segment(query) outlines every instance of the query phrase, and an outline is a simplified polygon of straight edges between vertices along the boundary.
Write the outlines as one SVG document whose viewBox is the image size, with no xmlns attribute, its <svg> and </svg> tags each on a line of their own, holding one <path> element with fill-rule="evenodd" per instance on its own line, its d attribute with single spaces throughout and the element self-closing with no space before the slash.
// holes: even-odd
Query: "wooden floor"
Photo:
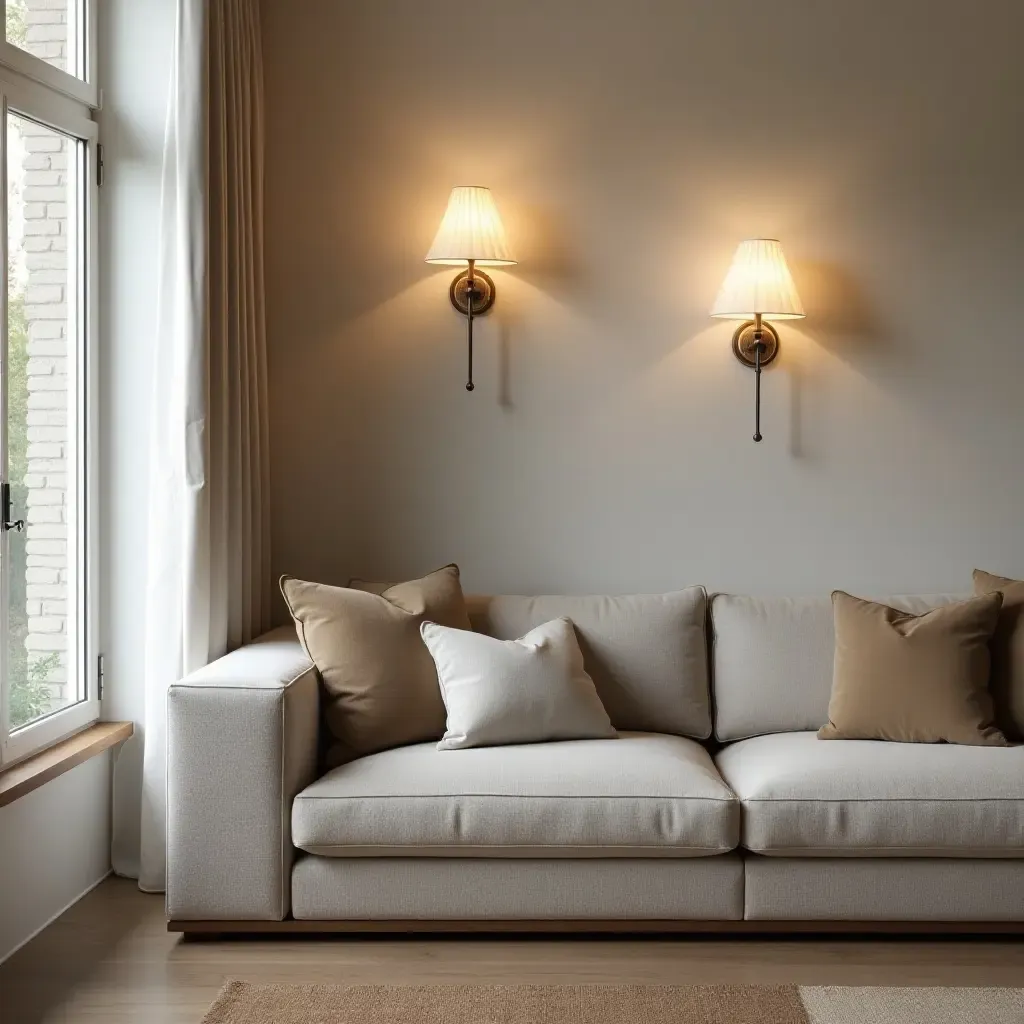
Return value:
<svg viewBox="0 0 1024 1024">
<path fill-rule="evenodd" d="M 356 984 L 531 983 L 788 983 L 808 985 L 909 985 L 1024 986 L 1024 942 L 1017 940 L 968 941 L 771 939 L 643 939 L 457 938 L 261 939 L 228 942 L 186 941 L 165 931 L 163 898 L 142 895 L 132 882 L 111 879 L 104 883 L 0 968 L 0 1021 L 4 1024 L 80 1024 L 197 1024 L 226 978 L 271 982 Z"/>
</svg>

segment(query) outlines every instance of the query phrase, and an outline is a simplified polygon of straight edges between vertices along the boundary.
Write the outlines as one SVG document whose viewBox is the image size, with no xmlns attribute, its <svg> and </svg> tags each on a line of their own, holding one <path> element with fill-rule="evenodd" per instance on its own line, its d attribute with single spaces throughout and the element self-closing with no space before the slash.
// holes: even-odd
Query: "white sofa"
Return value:
<svg viewBox="0 0 1024 1024">
<path fill-rule="evenodd" d="M 560 614 L 574 619 L 590 672 L 620 734 L 619 739 L 439 752 L 431 742 L 363 757 L 318 777 L 319 682 L 291 627 L 281 628 L 174 685 L 169 696 L 167 907 L 171 929 L 190 931 L 540 929 L 570 930 L 1017 930 L 1024 922 L 1024 749 L 818 740 L 814 731 L 826 720 L 832 673 L 833 630 L 830 600 L 716 596 L 708 602 L 700 589 L 657 597 L 471 598 L 474 628 L 508 640 Z M 951 597 L 882 598 L 917 612 Z"/>
</svg>

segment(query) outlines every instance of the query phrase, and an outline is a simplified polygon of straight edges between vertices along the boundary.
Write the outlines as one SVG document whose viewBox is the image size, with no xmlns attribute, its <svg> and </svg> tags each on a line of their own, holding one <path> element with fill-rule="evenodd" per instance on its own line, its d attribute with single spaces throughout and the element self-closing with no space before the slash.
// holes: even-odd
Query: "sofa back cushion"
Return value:
<svg viewBox="0 0 1024 1024">
<path fill-rule="evenodd" d="M 712 673 L 715 709 L 715 737 L 723 743 L 758 735 L 819 729 L 827 720 L 833 676 L 834 634 L 832 601 L 829 595 L 810 598 L 754 597 L 718 594 L 711 599 L 712 645 Z M 935 607 L 964 599 L 963 595 L 885 596 L 876 600 L 916 615 Z"/>
<path fill-rule="evenodd" d="M 659 732 L 706 740 L 712 733 L 706 634 L 707 593 L 699 586 L 680 591 L 661 595 L 599 596 L 512 596 L 468 597 L 467 604 L 473 629 L 502 640 L 514 640 L 541 624 L 564 616 L 572 621 L 584 656 L 584 662 L 614 727 L 619 730 Z"/>
<path fill-rule="evenodd" d="M 667 594 L 614 596 L 467 596 L 466 603 L 473 630 L 503 640 L 515 640 L 541 624 L 564 616 L 572 621 L 584 656 L 584 663 L 615 729 L 623 731 L 659 732 L 703 740 L 710 738 L 712 729 L 707 636 L 707 592 L 698 586 Z M 390 584 L 353 579 L 350 587 L 381 594 Z"/>
</svg>

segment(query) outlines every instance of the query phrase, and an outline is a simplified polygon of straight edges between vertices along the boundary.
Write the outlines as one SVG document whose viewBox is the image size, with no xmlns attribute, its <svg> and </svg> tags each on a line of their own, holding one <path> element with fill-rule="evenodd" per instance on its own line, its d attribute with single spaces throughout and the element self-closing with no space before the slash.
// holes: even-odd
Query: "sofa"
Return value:
<svg viewBox="0 0 1024 1024">
<path fill-rule="evenodd" d="M 589 672 L 619 733 L 618 738 L 446 751 L 428 743 L 381 751 L 323 772 L 319 676 L 289 626 L 275 630 L 172 686 L 168 698 L 168 916 L 170 929 L 187 932 L 536 930 L 625 931 L 1016 931 L 1024 924 L 1024 748 L 818 740 L 815 730 L 827 720 L 834 642 L 831 600 L 705 594 L 693 588 L 675 594 L 622 597 L 469 597 L 473 629 L 507 640 L 563 614 L 573 620 Z M 888 603 L 916 614 L 958 597 L 882 597 Z"/>
</svg>

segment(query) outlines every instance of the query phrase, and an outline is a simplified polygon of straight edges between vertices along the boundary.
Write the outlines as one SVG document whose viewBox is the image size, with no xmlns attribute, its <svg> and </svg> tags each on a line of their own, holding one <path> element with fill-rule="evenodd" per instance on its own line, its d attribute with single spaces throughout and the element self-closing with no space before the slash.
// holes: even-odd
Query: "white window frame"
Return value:
<svg viewBox="0 0 1024 1024">
<path fill-rule="evenodd" d="M 20 77 L 33 81 L 74 101 L 84 107 L 94 110 L 100 106 L 99 92 L 95 79 L 96 9 L 98 5 L 96 0 L 80 0 L 77 31 L 80 41 L 80 59 L 84 62 L 83 77 L 78 77 L 62 70 L 10 43 L 0 33 L 0 66 L 14 72 Z M 5 27 L 7 0 L 0 0 Z"/>
<path fill-rule="evenodd" d="M 74 387 L 69 388 L 69 411 L 80 440 L 77 466 L 67 468 L 77 474 L 77 492 L 84 521 L 77 535 L 85 541 L 85 552 L 78 556 L 74 539 L 69 536 L 69 556 L 78 559 L 73 614 L 77 623 L 78 641 L 68 655 L 79 659 L 76 669 L 82 699 L 11 733 L 8 723 L 7 636 L 0 637 L 0 770 L 93 724 L 101 715 L 98 636 L 98 416 L 96 355 L 98 351 L 98 283 L 99 129 L 94 116 L 100 95 L 91 76 L 95 66 L 95 3 L 86 1 L 80 23 L 86 78 L 85 82 L 4 41 L 0 41 L 0 253 L 0 357 L 6 358 L 8 280 L 7 173 L 7 112 L 20 114 L 80 140 L 79 199 L 83 206 L 80 222 L 85 233 L 85 244 L 76 246 L 78 263 L 74 280 L 77 289 L 76 348 Z M 0 448 L 6 458 L 7 398 L 6 387 L 0 388 L 0 429 L 4 434 Z M 0 629 L 7 629 L 8 588 L 0 585 Z M 0 534 L 0 558 L 8 565 L 9 532 Z M 6 15 L 6 0 L 0 0 L 0 7 Z"/>
</svg>

